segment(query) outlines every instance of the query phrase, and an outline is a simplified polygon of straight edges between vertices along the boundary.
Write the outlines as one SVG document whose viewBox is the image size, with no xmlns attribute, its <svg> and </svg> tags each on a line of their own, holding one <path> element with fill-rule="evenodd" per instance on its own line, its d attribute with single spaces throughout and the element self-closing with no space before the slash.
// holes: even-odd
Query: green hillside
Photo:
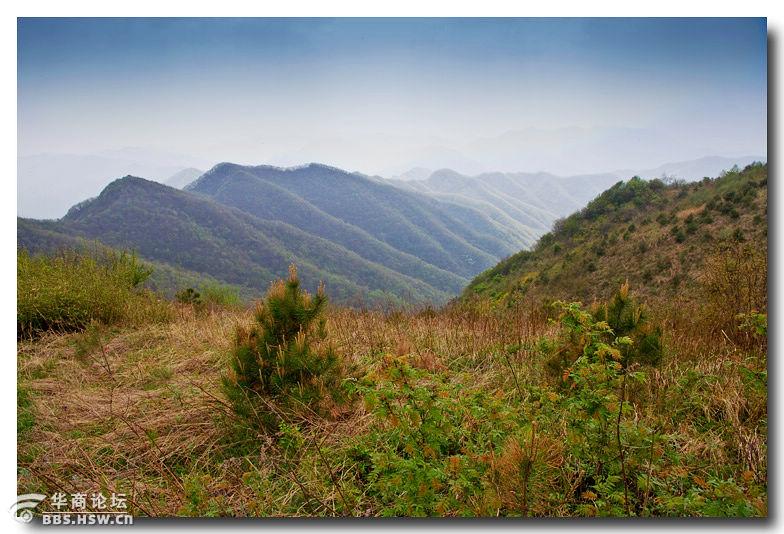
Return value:
<svg viewBox="0 0 784 534">
<path fill-rule="evenodd" d="M 41 221 L 17 218 L 18 247 L 35 255 L 40 254 L 49 255 L 58 254 L 64 251 L 73 251 L 90 255 L 98 251 L 108 254 L 112 252 L 112 248 L 97 241 L 66 233 L 58 221 Z M 258 295 L 258 289 L 224 283 L 216 277 L 192 271 L 170 264 L 141 257 L 144 264 L 153 270 L 143 285 L 171 300 L 179 290 L 187 287 L 200 288 L 207 286 L 229 286 L 242 298 L 249 299 Z"/>
<path fill-rule="evenodd" d="M 190 187 L 190 191 L 204 195 L 220 203 L 240 209 L 260 219 L 284 222 L 312 235 L 323 238 L 354 252 L 371 262 L 380 264 L 390 269 L 421 280 L 444 292 L 453 294 L 459 292 L 469 280 L 455 273 L 461 270 L 454 262 L 443 262 L 448 271 L 430 264 L 414 255 L 397 249 L 357 226 L 345 222 L 286 189 L 285 184 L 279 185 L 272 181 L 259 178 L 249 168 L 225 164 L 215 168 Z M 355 202 L 347 197 L 346 203 Z M 351 211 L 351 206 L 346 206 L 346 211 Z"/>
<path fill-rule="evenodd" d="M 197 195 L 134 177 L 126 177 L 110 184 L 99 197 L 76 206 L 60 221 L 48 222 L 19 219 L 18 224 L 18 244 L 33 250 L 49 250 L 73 243 L 75 238 L 96 239 L 109 246 L 135 250 L 144 258 L 174 266 L 182 270 L 209 275 L 223 282 L 247 288 L 263 288 L 274 279 L 274 273 L 285 270 L 290 262 L 296 262 L 314 285 L 323 279 L 339 300 L 369 303 L 399 299 L 414 301 L 443 301 L 449 294 L 425 283 L 364 259 L 347 249 L 281 222 L 262 220 Z"/>
<path fill-rule="evenodd" d="M 79 479 L 88 493 L 110 484 L 136 496 L 127 508 L 134 516 L 527 517 L 764 517 L 768 515 L 768 398 L 766 261 L 767 166 L 754 165 L 712 180 L 684 185 L 634 179 L 615 185 L 541 239 L 535 250 L 515 255 L 473 281 L 463 299 L 473 304 L 426 308 L 360 309 L 327 302 L 334 295 L 351 303 L 351 292 L 378 283 L 430 299 L 425 284 L 368 262 L 347 249 L 281 222 L 263 220 L 199 195 L 129 177 L 114 182 L 99 197 L 74 208 L 63 221 L 18 221 L 20 246 L 77 246 L 93 236 L 191 270 L 239 279 L 251 272 L 264 296 L 253 308 L 215 298 L 209 308 L 191 292 L 169 301 L 141 286 L 149 270 L 131 254 L 34 256 L 20 250 L 17 256 L 17 391 L 18 493 L 53 493 Z M 266 265 L 289 275 L 268 285 Z M 320 278 L 327 286 L 305 294 Z M 583 299 L 543 306 L 556 298 Z"/>
<path fill-rule="evenodd" d="M 261 166 L 254 167 L 223 163 L 216 166 L 186 189 L 210 197 L 221 203 L 241 209 L 261 219 L 282 221 L 344 246 L 371 261 L 383 263 L 406 274 L 431 280 L 444 276 L 431 267 L 468 279 L 495 263 L 498 259 L 526 245 L 526 239 L 513 230 L 496 224 L 477 209 L 464 208 L 456 212 L 453 206 L 423 195 L 403 190 L 365 176 L 318 164 L 292 168 Z M 455 282 L 454 275 L 447 283 Z"/>
<path fill-rule="evenodd" d="M 736 257 L 747 259 L 762 270 L 758 275 L 764 277 L 767 258 L 767 164 L 752 164 L 741 171 L 736 169 L 717 178 L 688 183 L 666 184 L 656 179 L 648 181 L 635 178 L 616 184 L 588 204 L 584 209 L 556 222 L 553 231 L 543 236 L 532 250 L 519 252 L 476 277 L 463 293 L 463 301 L 483 301 L 498 305 L 509 305 L 527 300 L 546 299 L 578 299 L 584 302 L 606 297 L 627 279 L 638 294 L 649 300 L 666 301 L 674 296 L 698 298 L 717 262 Z"/>
<path fill-rule="evenodd" d="M 186 187 L 184 191 L 129 176 L 109 184 L 98 197 L 78 203 L 59 221 L 18 220 L 18 245 L 32 251 L 45 252 L 80 246 L 81 240 L 97 240 L 109 247 L 134 250 L 146 261 L 158 264 L 154 286 L 170 295 L 181 282 L 203 278 L 237 286 L 244 295 L 253 295 L 281 269 L 294 260 L 311 280 L 325 280 L 337 302 L 363 304 L 387 302 L 442 303 L 458 294 L 474 276 L 520 248 L 531 244 L 546 226 L 540 220 L 534 230 L 480 203 L 455 202 L 414 191 L 405 191 L 382 180 L 318 164 L 289 168 L 219 164 Z M 519 218 L 527 211 L 536 220 L 538 211 L 532 207 L 516 208 Z"/>
</svg>

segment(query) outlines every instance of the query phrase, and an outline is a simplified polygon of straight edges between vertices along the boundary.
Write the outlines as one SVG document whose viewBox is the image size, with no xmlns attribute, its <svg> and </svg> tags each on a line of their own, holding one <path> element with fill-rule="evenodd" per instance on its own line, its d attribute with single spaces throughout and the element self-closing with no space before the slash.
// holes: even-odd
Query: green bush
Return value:
<svg viewBox="0 0 784 534">
<path fill-rule="evenodd" d="M 356 440 L 348 452 L 347 461 L 356 466 L 362 490 L 376 503 L 379 515 L 416 517 L 435 516 L 494 516 L 500 512 L 506 515 L 545 515 L 557 503 L 550 499 L 561 481 L 561 444 L 537 432 L 537 423 L 527 416 L 525 403 L 507 403 L 504 398 L 481 388 L 470 388 L 451 382 L 445 374 L 433 373 L 411 367 L 405 359 L 387 356 L 383 369 L 358 384 L 359 392 L 364 395 L 366 408 L 375 415 L 370 431 Z"/>
<path fill-rule="evenodd" d="M 175 298 L 179 303 L 192 306 L 196 308 L 201 307 L 203 303 L 202 301 L 201 294 L 192 287 L 189 287 L 176 293 Z"/>
<path fill-rule="evenodd" d="M 635 347 L 646 341 L 638 332 L 647 321 L 624 287 L 601 312 L 585 310 L 579 303 L 559 303 L 561 334 L 558 339 L 542 338 L 536 350 L 575 355 L 562 371 L 563 387 L 557 390 L 527 381 L 494 390 L 486 384 L 470 386 L 470 377 L 413 368 L 406 357 L 386 355 L 378 366 L 356 383 L 356 391 L 365 398 L 365 410 L 373 415 L 366 432 L 348 438 L 332 461 L 338 468 L 344 513 L 356 509 L 356 500 L 363 499 L 366 512 L 383 516 L 751 516 L 760 514 L 764 484 L 754 481 L 751 471 L 738 471 L 738 466 L 706 466 L 698 451 L 688 450 L 689 439 L 679 426 L 665 428 L 655 411 L 667 418 L 705 417 L 704 400 L 697 398 L 693 408 L 684 409 L 684 398 L 696 398 L 693 382 L 662 394 L 661 399 L 647 396 L 649 378 L 634 359 Z M 749 370 L 744 375 L 751 386 L 765 392 L 766 374 Z M 763 318 L 753 317 L 753 325 L 764 324 Z"/>
<path fill-rule="evenodd" d="M 206 306 L 238 306 L 242 304 L 242 300 L 240 297 L 239 290 L 233 286 L 216 282 L 205 282 L 200 287 L 200 293 L 201 299 Z"/>
<path fill-rule="evenodd" d="M 153 272 L 138 260 L 134 254 L 113 251 L 109 249 L 96 249 L 92 251 L 65 251 L 53 256 L 38 255 L 32 257 L 24 248 L 17 251 L 17 336 L 31 336 L 47 330 L 62 332 L 81 330 L 93 322 L 106 324 L 135 323 L 148 320 L 162 320 L 168 318 L 169 311 L 167 306 L 140 286 Z"/>
<path fill-rule="evenodd" d="M 660 327 L 652 325 L 644 306 L 637 303 L 629 293 L 629 285 L 625 282 L 609 302 L 594 304 L 590 310 L 591 320 L 605 326 L 608 332 L 605 340 L 606 344 L 616 337 L 628 338 L 632 343 L 621 347 L 621 357 L 619 361 L 625 366 L 634 363 L 657 365 L 663 356 L 662 335 Z M 575 328 L 566 328 L 559 350 L 552 350 L 546 366 L 551 376 L 560 379 L 563 383 L 565 371 L 582 355 L 584 338 L 580 330 Z M 575 337 L 574 332 L 579 332 Z M 570 323 L 566 326 L 574 326 Z"/>
<path fill-rule="evenodd" d="M 682 243 L 686 240 L 686 235 L 683 230 L 678 224 L 671 229 L 670 233 L 675 239 L 677 243 Z"/>
<path fill-rule="evenodd" d="M 263 426 L 276 425 L 281 421 L 264 401 L 270 399 L 277 401 L 278 405 L 307 406 L 312 410 L 323 413 L 327 407 L 326 402 L 340 403 L 343 399 L 341 384 L 344 370 L 341 360 L 326 340 L 324 311 L 327 301 L 322 284 L 315 297 L 301 289 L 295 266 L 291 265 L 288 281 L 279 280 L 271 285 L 263 301 L 258 303 L 255 313 L 255 323 L 251 328 L 238 327 L 230 372 L 223 379 L 224 391 L 238 414 L 258 419 Z"/>
<path fill-rule="evenodd" d="M 662 336 L 661 328 L 652 324 L 648 316 L 647 309 L 642 305 L 638 304 L 629 292 L 628 282 L 623 284 L 619 290 L 613 297 L 610 302 L 595 305 L 592 312 L 596 321 L 605 321 L 612 330 L 614 336 L 621 337 L 627 336 L 632 340 L 632 344 L 624 347 L 622 351 L 623 357 L 622 362 L 626 365 L 633 362 L 655 365 L 659 363 L 663 355 Z"/>
<path fill-rule="evenodd" d="M 234 307 L 242 304 L 238 289 L 230 285 L 207 281 L 200 285 L 198 290 L 192 287 L 188 287 L 177 292 L 175 296 L 176 301 L 182 304 L 190 306 L 198 311 L 202 311 L 218 307 Z"/>
<path fill-rule="evenodd" d="M 736 467 L 712 467 L 690 477 L 683 474 L 703 466 L 702 460 L 677 445 L 683 437 L 648 424 L 639 418 L 643 407 L 631 401 L 631 391 L 641 389 L 649 378 L 631 361 L 632 349 L 641 343 L 626 335 L 617 335 L 614 329 L 632 331 L 640 325 L 629 299 L 622 303 L 618 299 L 606 314 L 607 320 L 597 320 L 596 314 L 584 311 L 578 303 L 560 304 L 563 311 L 561 322 L 565 341 L 555 347 L 556 351 L 575 351 L 579 356 L 564 372 L 564 394 L 556 397 L 551 410 L 541 409 L 545 418 L 540 426 L 544 429 L 566 428 L 563 453 L 566 460 L 563 473 L 575 473 L 563 498 L 570 510 L 569 515 L 638 516 L 681 516 L 686 515 L 747 517 L 760 513 L 753 500 L 765 487 L 753 483 L 747 472 L 745 480 L 734 479 Z M 694 394 L 689 385 L 682 391 L 674 391 L 665 401 L 681 408 L 684 398 Z M 695 412 L 704 414 L 704 408 L 697 406 Z"/>
</svg>

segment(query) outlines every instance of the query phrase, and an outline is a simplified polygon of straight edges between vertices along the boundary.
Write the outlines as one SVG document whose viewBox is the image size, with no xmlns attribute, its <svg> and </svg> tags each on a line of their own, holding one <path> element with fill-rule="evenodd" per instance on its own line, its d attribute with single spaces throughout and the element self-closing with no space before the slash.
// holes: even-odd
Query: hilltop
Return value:
<svg viewBox="0 0 784 534">
<path fill-rule="evenodd" d="M 767 164 L 752 164 L 741 170 L 732 170 L 715 179 L 706 179 L 691 183 L 678 182 L 667 184 L 657 179 L 647 181 L 636 177 L 624 182 L 618 182 L 579 211 L 556 222 L 552 231 L 541 238 L 532 250 L 519 252 L 476 277 L 461 296 L 464 301 L 481 301 L 504 305 L 528 299 L 577 299 L 587 302 L 605 297 L 627 279 L 642 297 L 665 302 L 675 296 L 697 298 L 700 282 L 713 263 L 730 254 L 751 254 L 762 270 L 767 263 Z"/>
<path fill-rule="evenodd" d="M 470 277 L 493 264 L 501 257 L 527 243 L 523 238 L 495 223 L 478 210 L 459 207 L 418 194 L 401 190 L 363 175 L 319 164 L 282 168 L 263 165 L 254 167 L 223 163 L 218 165 L 187 187 L 188 191 L 207 196 L 220 203 L 240 209 L 258 218 L 283 221 L 308 232 L 348 247 L 371 260 L 394 264 L 401 262 L 400 253 L 417 258 L 431 265 L 463 277 Z"/>
</svg>

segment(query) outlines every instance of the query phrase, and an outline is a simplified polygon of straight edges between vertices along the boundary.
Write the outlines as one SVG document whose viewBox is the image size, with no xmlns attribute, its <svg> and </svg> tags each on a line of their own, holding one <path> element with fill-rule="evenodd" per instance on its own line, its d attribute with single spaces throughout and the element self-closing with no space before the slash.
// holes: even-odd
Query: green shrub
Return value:
<svg viewBox="0 0 784 534">
<path fill-rule="evenodd" d="M 687 234 L 693 234 L 698 230 L 699 225 L 696 219 L 692 213 L 685 219 L 685 228 Z"/>
<path fill-rule="evenodd" d="M 238 289 L 233 286 L 210 281 L 202 283 L 198 290 L 190 287 L 181 290 L 176 293 L 175 298 L 177 302 L 193 307 L 196 311 L 201 311 L 218 307 L 234 307 L 242 304 Z"/>
<path fill-rule="evenodd" d="M 368 433 L 359 437 L 350 449 L 347 460 L 358 469 L 364 492 L 376 502 L 379 515 L 416 517 L 447 516 L 545 515 L 558 503 L 552 498 L 561 482 L 560 466 L 562 445 L 537 430 L 538 424 L 527 417 L 524 404 L 518 401 L 509 403 L 501 396 L 479 388 L 470 388 L 451 382 L 446 375 L 412 368 L 405 359 L 387 356 L 384 362 L 384 368 L 359 384 L 358 389 L 364 395 L 366 408 L 374 414 L 373 424 Z"/>
<path fill-rule="evenodd" d="M 153 271 L 137 260 L 134 254 L 103 249 L 79 252 L 65 251 L 53 256 L 38 255 L 32 257 L 24 248 L 17 251 L 17 331 L 19 336 L 30 336 L 49 330 L 63 332 L 80 330 L 92 323 L 113 324 L 163 320 L 169 317 L 169 307 L 140 286 Z"/>
<path fill-rule="evenodd" d="M 328 407 L 321 405 L 327 402 L 339 403 L 343 401 L 341 385 L 344 370 L 342 361 L 327 342 L 324 313 L 327 301 L 322 284 L 315 297 L 301 289 L 295 266 L 291 265 L 288 281 L 279 280 L 272 284 L 263 301 L 258 302 L 255 313 L 255 324 L 249 328 L 238 327 L 230 371 L 223 379 L 224 391 L 237 413 L 246 417 L 256 418 L 264 426 L 277 426 L 280 421 L 270 410 L 264 401 L 270 399 L 277 401 L 280 405 L 297 406 L 304 405 L 315 411 L 323 413 Z"/>
<path fill-rule="evenodd" d="M 596 305 L 592 311 L 595 320 L 606 322 L 612 330 L 613 335 L 629 337 L 632 341 L 631 345 L 624 346 L 622 352 L 624 365 L 634 362 L 655 365 L 660 362 L 663 354 L 663 349 L 661 341 L 661 328 L 653 325 L 649 319 L 647 309 L 636 302 L 629 292 L 628 282 L 621 286 L 620 290 L 614 295 L 610 302 Z"/>
<path fill-rule="evenodd" d="M 238 306 L 242 304 L 242 300 L 240 297 L 239 290 L 233 286 L 216 282 L 206 282 L 200 286 L 201 299 L 206 306 Z"/>
<path fill-rule="evenodd" d="M 175 298 L 179 303 L 192 306 L 198 308 L 203 304 L 201 294 L 192 287 L 189 287 L 176 293 Z"/>
<path fill-rule="evenodd" d="M 670 233 L 675 239 L 677 243 L 682 243 L 686 240 L 686 235 L 683 230 L 678 224 L 672 228 Z"/>
<path fill-rule="evenodd" d="M 753 335 L 759 337 L 767 337 L 767 314 L 751 311 L 753 312 L 738 314 L 737 318 L 740 324 L 738 328 L 743 331 L 749 331 Z"/>
<path fill-rule="evenodd" d="M 595 303 L 590 311 L 592 322 L 600 323 L 608 329 L 604 340 L 607 344 L 616 337 L 628 338 L 632 343 L 622 346 L 619 360 L 624 366 L 634 363 L 641 363 L 655 365 L 661 361 L 663 350 L 661 339 L 662 334 L 661 329 L 650 322 L 645 307 L 637 303 L 629 294 L 629 286 L 626 282 L 608 303 Z M 558 379 L 563 386 L 564 372 L 582 355 L 584 339 L 582 332 L 575 324 L 567 323 L 558 350 L 545 350 L 550 356 L 545 366 L 552 377 Z M 561 302 L 556 304 L 562 306 Z"/>
<path fill-rule="evenodd" d="M 566 344 L 556 345 L 555 350 L 574 350 L 579 356 L 564 372 L 564 394 L 555 397 L 551 410 L 542 409 L 546 418 L 540 423 L 543 429 L 566 428 L 566 434 L 562 439 L 565 462 L 562 472 L 574 474 L 563 494 L 563 500 L 571 511 L 568 515 L 598 516 L 751 516 L 760 514 L 760 506 L 755 499 L 765 487 L 754 484 L 749 471 L 736 480 L 735 467 L 713 466 L 704 469 L 702 460 L 682 448 L 678 442 L 684 439 L 678 432 L 668 433 L 639 419 L 642 409 L 630 400 L 632 385 L 639 390 L 648 380 L 645 373 L 637 369 L 637 364 L 629 362 L 630 349 L 638 343 L 629 336 L 617 336 L 608 321 L 597 321 L 593 314 L 583 310 L 578 303 L 559 303 L 563 311 L 561 323 Z M 616 319 L 608 314 L 618 329 L 629 328 L 636 322 L 633 315 L 626 316 L 629 304 L 614 306 L 622 311 Z M 666 401 L 677 407 L 683 406 L 685 397 L 694 396 L 691 385 L 681 391 L 673 391 Z M 689 477 L 682 474 L 697 471 L 698 465 L 704 477 L 694 474 Z M 696 405 L 695 412 L 705 414 L 704 408 Z"/>
</svg>

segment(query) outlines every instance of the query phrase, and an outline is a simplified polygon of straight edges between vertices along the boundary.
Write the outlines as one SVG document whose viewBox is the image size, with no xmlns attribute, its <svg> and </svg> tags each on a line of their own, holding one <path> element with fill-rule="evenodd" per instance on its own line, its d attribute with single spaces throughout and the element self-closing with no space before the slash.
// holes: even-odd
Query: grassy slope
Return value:
<svg viewBox="0 0 784 534">
<path fill-rule="evenodd" d="M 63 233 L 61 226 L 55 221 L 41 221 L 17 218 L 17 245 L 26 249 L 33 254 L 53 254 L 64 250 L 89 251 L 95 248 L 109 248 L 97 241 L 92 241 L 71 234 Z M 145 286 L 169 298 L 173 298 L 177 291 L 189 287 L 198 288 L 205 284 L 221 284 L 220 280 L 207 274 L 191 271 L 166 263 L 153 260 L 146 257 L 139 258 L 153 269 L 152 276 L 145 282 Z M 259 289 L 245 286 L 235 285 L 236 289 L 243 298 L 250 298 L 258 296 Z"/>
<path fill-rule="evenodd" d="M 132 495 L 131 513 L 158 516 L 381 515 L 388 505 L 368 491 L 357 454 L 359 444 L 379 425 L 386 425 L 360 403 L 334 420 L 298 418 L 305 444 L 293 460 L 283 454 L 274 436 L 258 436 L 251 447 L 240 446 L 219 385 L 226 368 L 236 324 L 249 324 L 251 311 L 220 311 L 200 316 L 182 307 L 177 321 L 134 329 L 103 329 L 96 335 L 51 336 L 18 345 L 20 402 L 19 492 L 114 491 Z M 766 394 L 744 376 L 765 371 L 765 356 L 745 354 L 725 338 L 702 336 L 700 344 L 680 345 L 681 332 L 670 332 L 666 361 L 634 395 L 633 411 L 624 417 L 638 425 L 653 425 L 675 437 L 660 442 L 665 465 L 653 471 L 654 480 L 668 491 L 690 497 L 656 503 L 657 514 L 691 515 L 740 513 L 733 503 L 742 503 L 744 514 L 766 515 Z M 481 316 L 468 313 L 385 314 L 332 309 L 328 332 L 338 352 L 370 376 L 383 376 L 389 358 L 396 355 L 462 390 L 461 399 L 483 394 L 507 410 L 531 410 L 531 414 L 545 414 L 542 401 L 562 395 L 545 376 L 538 340 L 558 330 L 536 315 L 516 314 Z M 559 425 L 543 427 L 540 439 L 548 446 L 549 478 L 536 478 L 539 490 L 530 497 L 530 513 L 541 515 L 589 515 L 597 511 L 586 498 L 548 504 L 546 489 L 575 474 L 568 466 L 563 444 L 571 439 Z M 517 475 L 494 465 L 502 485 L 468 486 L 487 498 L 448 512 L 487 515 L 520 515 Z M 464 431 L 476 434 L 481 420 L 502 435 L 513 420 L 480 411 L 463 421 Z M 441 469 L 452 462 L 448 456 L 431 459 L 422 469 Z M 514 460 L 514 451 L 498 448 L 498 462 Z M 491 460 L 464 457 L 467 467 Z M 634 472 L 648 472 L 645 461 Z M 384 432 L 391 435 L 398 430 L 389 425 Z M 527 394 L 524 400 L 517 393 L 522 386 Z M 445 485 L 443 495 L 456 495 Z M 350 502 L 346 509 L 340 491 Z"/>
<path fill-rule="evenodd" d="M 756 165 L 737 173 L 731 172 L 718 179 L 665 187 L 658 182 L 633 182 L 615 186 L 590 203 L 588 207 L 558 222 L 551 233 L 543 236 L 532 251 L 521 251 L 476 277 L 464 291 L 463 300 L 479 299 L 499 303 L 508 303 L 527 298 L 554 298 L 579 299 L 588 302 L 595 298 L 606 298 L 626 279 L 639 294 L 649 299 L 667 299 L 675 295 L 693 294 L 707 261 L 731 243 L 742 241 L 763 252 L 767 250 L 767 165 Z"/>
</svg>

